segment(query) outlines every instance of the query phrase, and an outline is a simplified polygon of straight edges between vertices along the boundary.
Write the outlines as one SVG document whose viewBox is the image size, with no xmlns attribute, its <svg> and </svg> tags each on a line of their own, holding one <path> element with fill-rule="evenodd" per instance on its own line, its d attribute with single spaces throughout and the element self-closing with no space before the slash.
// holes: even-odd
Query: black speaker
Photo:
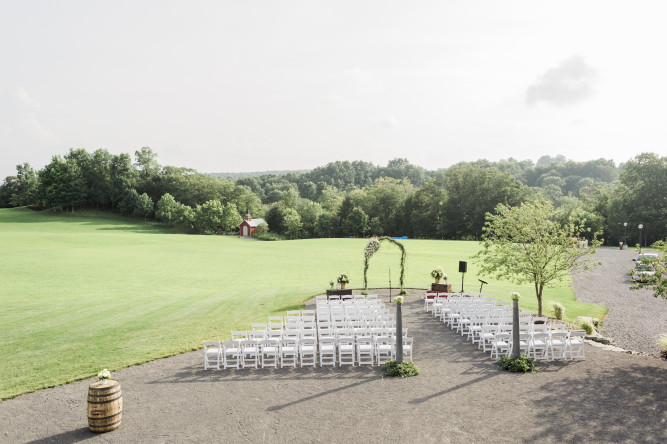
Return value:
<svg viewBox="0 0 667 444">
<path fill-rule="evenodd" d="M 459 272 L 462 273 L 466 273 L 467 271 L 467 262 L 465 261 L 459 261 Z"/>
</svg>

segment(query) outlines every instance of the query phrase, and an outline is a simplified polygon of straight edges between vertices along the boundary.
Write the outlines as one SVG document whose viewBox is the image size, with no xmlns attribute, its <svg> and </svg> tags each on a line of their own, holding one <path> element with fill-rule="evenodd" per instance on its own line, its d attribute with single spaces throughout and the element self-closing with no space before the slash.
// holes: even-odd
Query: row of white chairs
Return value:
<svg viewBox="0 0 667 444">
<path fill-rule="evenodd" d="M 298 341 L 291 338 L 284 338 L 280 340 L 268 339 L 258 342 L 248 339 L 237 341 L 204 341 L 204 369 L 247 368 L 292 367 L 316 366 L 319 358 L 320 366 L 331 365 L 380 365 L 396 357 L 396 339 L 389 336 L 360 336 L 356 337 L 348 336 L 336 338 L 322 338 L 318 341 L 312 338 L 305 338 Z M 404 358 L 412 360 L 412 338 L 402 337 Z"/>
<path fill-rule="evenodd" d="M 492 357 L 512 353 L 512 327 L 513 321 L 511 308 L 493 298 L 481 297 L 475 298 L 447 295 L 446 298 L 435 297 L 429 305 L 434 315 L 439 317 L 443 322 L 458 333 L 465 336 L 485 352 L 490 352 Z M 519 314 L 520 346 L 523 353 L 536 359 L 567 359 L 568 352 L 571 359 L 585 359 L 584 331 L 569 332 L 566 325 L 561 323 L 546 323 L 546 317 L 537 318 L 530 312 L 524 311 Z"/>
<path fill-rule="evenodd" d="M 269 318 L 269 323 L 253 323 L 250 331 L 232 331 L 232 339 L 224 342 L 204 341 L 205 368 L 247 368 L 287 366 L 295 367 L 298 363 L 302 366 L 315 365 L 319 358 L 320 365 L 380 365 L 390 359 L 395 359 L 396 323 L 394 318 L 376 296 L 370 295 L 366 297 L 355 297 L 345 301 L 317 299 L 316 310 L 289 310 L 284 317 L 274 316 Z M 412 359 L 412 349 L 413 339 L 407 336 L 407 329 L 403 329 L 401 337 L 404 347 L 404 355 Z"/>
</svg>

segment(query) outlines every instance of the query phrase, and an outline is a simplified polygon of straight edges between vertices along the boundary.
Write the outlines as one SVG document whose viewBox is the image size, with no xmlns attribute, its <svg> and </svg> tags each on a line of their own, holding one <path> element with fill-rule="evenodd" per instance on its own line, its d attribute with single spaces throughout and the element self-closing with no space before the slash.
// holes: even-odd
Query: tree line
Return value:
<svg viewBox="0 0 667 444">
<path fill-rule="evenodd" d="M 0 188 L 0 207 L 30 206 L 35 209 L 54 211 L 74 211 L 81 208 L 116 211 L 126 216 L 157 220 L 190 232 L 207 233 L 236 230 L 247 209 L 254 218 L 264 218 L 273 232 L 291 239 L 317 237 L 407 236 L 413 238 L 448 239 L 481 239 L 486 213 L 493 213 L 497 205 L 515 206 L 538 199 L 549 201 L 555 209 L 555 218 L 563 222 L 572 220 L 589 228 L 591 233 L 600 232 L 608 245 L 616 245 L 626 237 L 630 246 L 638 242 L 638 224 L 643 224 L 642 245 L 667 237 L 667 158 L 645 152 L 616 167 L 612 160 L 601 159 L 577 163 L 560 156 L 544 156 L 537 161 L 509 159 L 494 162 L 486 160 L 459 163 L 446 169 L 430 170 L 409 163 L 407 159 L 393 159 L 384 167 L 361 161 L 336 161 L 309 171 L 229 178 L 200 173 L 192 169 L 159 165 L 156 153 L 146 146 L 133 153 L 113 155 L 103 148 L 90 153 L 84 149 L 71 149 L 65 156 L 55 155 L 47 166 L 36 172 L 28 163 L 18 165 L 16 175 L 6 177 Z"/>
</svg>

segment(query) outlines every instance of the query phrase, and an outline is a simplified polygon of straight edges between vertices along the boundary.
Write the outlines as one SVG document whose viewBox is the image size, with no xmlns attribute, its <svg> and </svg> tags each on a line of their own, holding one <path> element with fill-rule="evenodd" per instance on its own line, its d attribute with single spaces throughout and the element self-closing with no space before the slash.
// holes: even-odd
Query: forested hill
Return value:
<svg viewBox="0 0 667 444">
<path fill-rule="evenodd" d="M 211 176 L 216 177 L 227 179 L 236 179 L 248 177 L 258 177 L 268 175 L 284 175 L 290 173 L 294 173 L 299 174 L 308 172 L 311 170 L 272 170 L 270 171 L 241 172 L 236 173 L 232 172 L 212 173 L 205 173 Z"/>
<path fill-rule="evenodd" d="M 289 238 L 388 235 L 403 235 L 420 238 L 480 239 L 487 212 L 493 212 L 497 204 L 516 205 L 539 197 L 550 201 L 556 209 L 554 218 L 562 222 L 585 220 L 592 233 L 600 231 L 608 245 L 615 245 L 626 236 L 630 246 L 638 242 L 638 224 L 643 224 L 643 245 L 667 237 L 667 158 L 650 153 L 641 154 L 619 166 L 606 159 L 577 162 L 558 156 L 544 156 L 537 161 L 509 159 L 494 161 L 463 162 L 442 170 L 429 170 L 398 157 L 384 166 L 362 161 L 337 161 L 306 171 L 244 173 L 238 177 L 216 177 L 185 168 L 160 165 L 151 149 L 145 147 L 134 153 L 134 159 L 128 154 L 113 155 L 102 149 L 90 153 L 83 149 L 73 149 L 63 156 L 56 156 L 42 169 L 36 172 L 28 163 L 17 166 L 17 174 L 6 178 L 0 189 L 0 207 L 23 206 L 54 211 L 72 211 L 84 207 L 112 210 L 129 216 L 157 220 L 194 232 L 235 231 L 248 208 L 254 218 L 265 218 L 271 232 Z"/>
</svg>

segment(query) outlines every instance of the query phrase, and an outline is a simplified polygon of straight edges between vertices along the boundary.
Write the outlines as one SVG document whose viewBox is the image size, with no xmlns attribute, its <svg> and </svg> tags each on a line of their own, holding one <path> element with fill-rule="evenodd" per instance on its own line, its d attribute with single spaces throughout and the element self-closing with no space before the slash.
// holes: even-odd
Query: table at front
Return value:
<svg viewBox="0 0 667 444">
<path fill-rule="evenodd" d="M 343 296 L 352 296 L 352 289 L 328 289 L 326 290 L 327 300 L 331 299 L 330 298 L 330 296 L 336 295 Z"/>
</svg>

